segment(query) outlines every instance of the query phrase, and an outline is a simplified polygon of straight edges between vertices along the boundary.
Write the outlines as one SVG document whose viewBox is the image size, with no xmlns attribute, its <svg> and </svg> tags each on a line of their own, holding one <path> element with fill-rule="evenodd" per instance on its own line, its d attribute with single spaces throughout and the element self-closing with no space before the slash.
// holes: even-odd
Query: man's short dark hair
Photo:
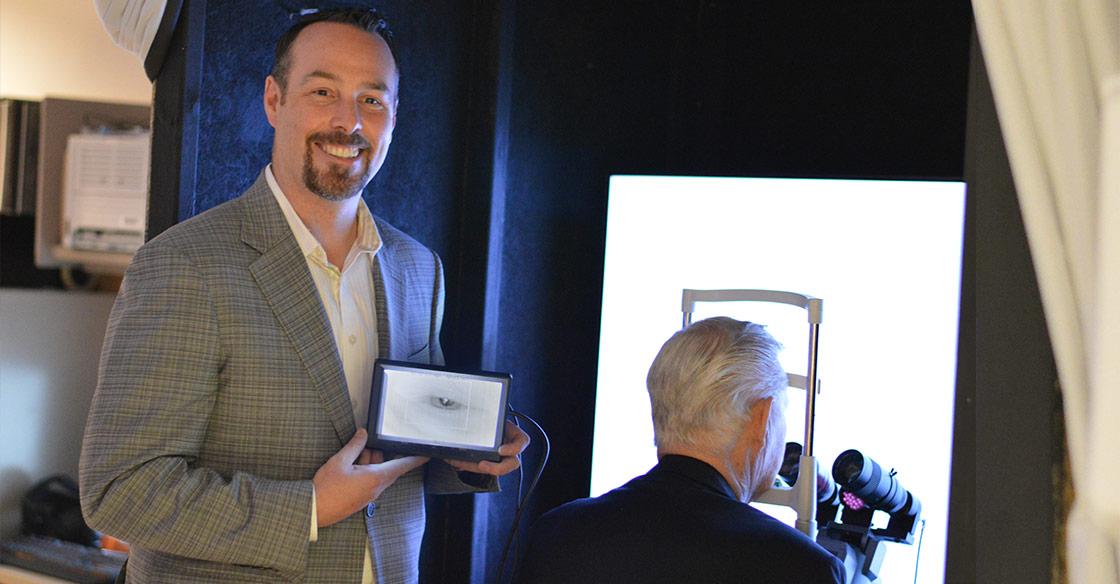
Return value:
<svg viewBox="0 0 1120 584">
<path fill-rule="evenodd" d="M 276 46 L 274 63 L 271 73 L 278 83 L 282 91 L 287 91 L 287 76 L 291 65 L 290 48 L 301 31 L 312 24 L 322 22 L 332 22 L 352 25 L 369 33 L 379 35 L 388 45 L 396 67 L 399 73 L 399 66 L 393 41 L 393 35 L 387 23 L 380 13 L 376 9 L 350 8 L 335 9 L 318 11 L 301 16 L 279 39 Z"/>
</svg>

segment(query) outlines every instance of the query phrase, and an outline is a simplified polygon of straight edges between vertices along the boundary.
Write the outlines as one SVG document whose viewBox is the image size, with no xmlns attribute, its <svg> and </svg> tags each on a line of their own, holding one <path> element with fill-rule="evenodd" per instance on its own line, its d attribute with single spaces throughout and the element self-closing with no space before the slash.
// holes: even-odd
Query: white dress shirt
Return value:
<svg viewBox="0 0 1120 584">
<path fill-rule="evenodd" d="M 360 428 L 366 425 L 373 366 L 378 354 L 377 322 L 374 302 L 376 297 L 372 275 L 372 262 L 382 243 L 371 213 L 363 200 L 359 200 L 357 212 L 358 230 L 357 237 L 341 268 L 331 265 L 322 246 L 305 225 L 281 190 L 269 165 L 265 172 L 267 182 L 305 258 L 329 321 L 343 367 L 356 425 Z M 369 549 L 367 544 L 363 566 L 363 584 L 374 583 Z M 315 499 L 313 495 L 310 541 L 317 541 L 317 517 Z"/>
</svg>

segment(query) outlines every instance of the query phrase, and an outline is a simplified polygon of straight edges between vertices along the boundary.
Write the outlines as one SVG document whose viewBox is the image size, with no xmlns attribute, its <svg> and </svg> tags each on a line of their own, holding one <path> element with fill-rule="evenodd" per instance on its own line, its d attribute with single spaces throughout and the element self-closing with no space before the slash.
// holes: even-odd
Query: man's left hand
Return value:
<svg viewBox="0 0 1120 584">
<path fill-rule="evenodd" d="M 520 455 L 530 443 L 530 438 L 522 429 L 512 422 L 507 420 L 504 429 L 504 440 L 498 451 L 502 458 L 499 462 L 484 461 L 478 462 L 469 462 L 456 460 L 445 461 L 457 470 L 496 476 L 502 476 L 511 472 L 520 467 Z"/>
</svg>

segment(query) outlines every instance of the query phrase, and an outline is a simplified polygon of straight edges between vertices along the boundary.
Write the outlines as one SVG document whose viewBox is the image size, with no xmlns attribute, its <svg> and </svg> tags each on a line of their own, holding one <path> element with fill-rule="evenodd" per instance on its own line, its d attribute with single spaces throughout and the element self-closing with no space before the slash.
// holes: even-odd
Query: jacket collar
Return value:
<svg viewBox="0 0 1120 584">
<path fill-rule="evenodd" d="M 255 181 L 241 197 L 241 203 L 244 207 L 241 237 L 243 242 L 262 254 L 288 238 L 295 242 L 282 211 L 276 201 L 267 182 L 263 169 Z"/>
<path fill-rule="evenodd" d="M 739 500 L 733 489 L 720 472 L 707 463 L 691 457 L 681 455 L 669 454 L 663 456 L 650 474 L 663 475 L 667 474 L 682 478 L 701 487 L 734 500 Z"/>
<path fill-rule="evenodd" d="M 262 173 L 242 197 L 242 241 L 261 254 L 249 267 L 252 276 L 271 307 L 274 315 L 287 334 L 318 391 L 324 407 L 341 443 L 346 443 L 354 433 L 356 428 L 342 365 L 329 323 L 303 254 Z"/>
</svg>

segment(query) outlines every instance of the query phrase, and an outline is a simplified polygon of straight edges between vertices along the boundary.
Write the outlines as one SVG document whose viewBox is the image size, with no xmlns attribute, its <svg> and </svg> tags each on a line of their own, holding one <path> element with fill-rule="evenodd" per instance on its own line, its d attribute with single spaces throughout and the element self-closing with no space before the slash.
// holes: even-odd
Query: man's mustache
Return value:
<svg viewBox="0 0 1120 584">
<path fill-rule="evenodd" d="M 340 146 L 356 147 L 364 149 L 369 149 L 369 143 L 361 134 L 350 134 L 342 132 L 320 132 L 309 135 L 307 143 L 316 142 Z"/>
</svg>

